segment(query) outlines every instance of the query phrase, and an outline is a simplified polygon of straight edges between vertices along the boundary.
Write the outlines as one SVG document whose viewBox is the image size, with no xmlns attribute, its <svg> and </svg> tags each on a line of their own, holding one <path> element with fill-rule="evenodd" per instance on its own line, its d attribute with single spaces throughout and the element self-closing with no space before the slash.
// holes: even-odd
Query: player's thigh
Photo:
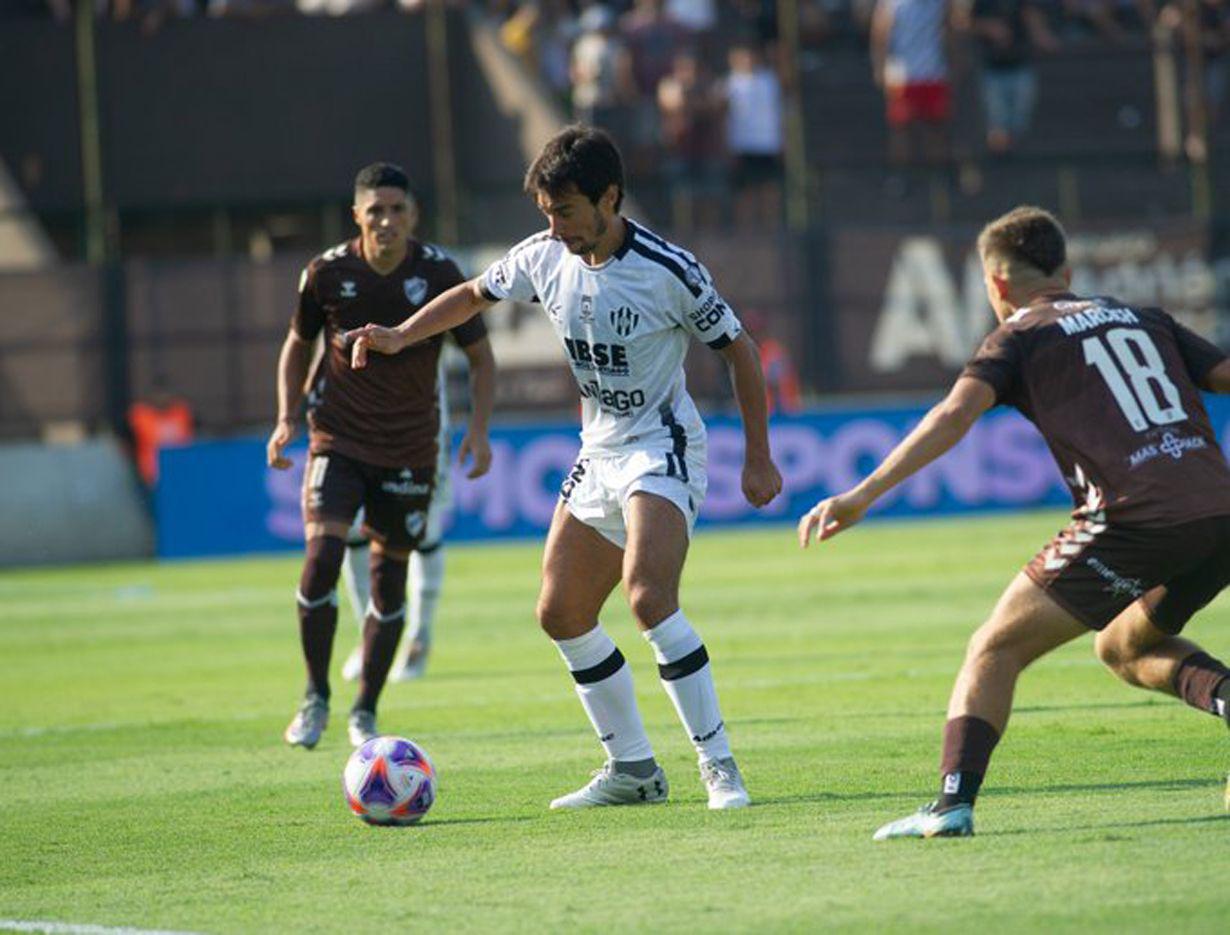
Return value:
<svg viewBox="0 0 1230 935">
<path fill-rule="evenodd" d="M 342 455 L 327 452 L 311 455 L 304 474 L 301 505 L 307 538 L 313 538 L 313 529 L 319 530 L 326 525 L 335 530 L 340 523 L 341 533 L 333 531 L 326 534 L 347 538 L 349 528 L 363 501 L 365 485 L 362 466 L 353 460 Z"/>
<path fill-rule="evenodd" d="M 366 465 L 363 505 L 366 518 L 365 529 L 371 538 L 373 551 L 400 558 L 404 557 L 424 542 L 428 529 L 428 513 L 435 482 L 435 466 L 394 468 Z"/>
<path fill-rule="evenodd" d="M 544 548 L 541 589 L 538 602 L 538 618 L 544 629 L 555 639 L 565 639 L 581 635 L 593 628 L 604 602 L 621 579 L 623 551 L 602 535 L 575 517 L 562 500 L 557 505 Z"/>
<path fill-rule="evenodd" d="M 1137 660 L 1171 636 L 1153 623 L 1147 602 L 1152 595 L 1154 600 L 1161 599 L 1167 590 L 1162 585 L 1130 605 L 1096 635 L 1095 650 L 1099 658 L 1111 668 Z"/>
<path fill-rule="evenodd" d="M 970 641 L 969 655 L 972 660 L 993 656 L 1005 658 L 1023 669 L 1039 657 L 1064 644 L 1089 632 L 1089 628 L 1024 573 L 1019 573 L 1004 591 L 988 619 Z"/>
<path fill-rule="evenodd" d="M 634 613 L 640 625 L 651 627 L 678 609 L 679 584 L 689 544 L 688 520 L 678 505 L 665 497 L 645 491 L 636 491 L 629 497 L 624 510 L 628 539 L 623 561 L 623 578 Z"/>
</svg>

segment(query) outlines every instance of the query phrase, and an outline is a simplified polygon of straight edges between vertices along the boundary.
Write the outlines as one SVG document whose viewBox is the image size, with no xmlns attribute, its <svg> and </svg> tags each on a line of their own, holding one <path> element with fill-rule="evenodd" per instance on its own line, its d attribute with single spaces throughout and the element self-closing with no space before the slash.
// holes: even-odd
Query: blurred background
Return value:
<svg viewBox="0 0 1230 935">
<path fill-rule="evenodd" d="M 262 446 L 275 412 L 274 373 L 305 261 L 353 233 L 349 209 L 355 170 L 379 158 L 405 166 L 423 209 L 422 237 L 442 245 L 473 275 L 543 223 L 520 187 L 525 166 L 548 136 L 573 119 L 604 125 L 618 138 L 629 167 L 630 214 L 697 253 L 761 345 L 774 409 L 774 443 L 789 489 L 767 517 L 785 520 L 869 468 L 947 385 L 992 323 L 971 243 L 982 222 L 1022 201 L 1054 209 L 1068 225 L 1077 291 L 1163 306 L 1205 336 L 1230 347 L 1230 0 L 628 0 L 624 2 L 385 0 L 0 0 L 0 565 L 157 556 L 176 557 L 299 547 L 296 475 L 266 474 Z M 575 454 L 576 389 L 549 325 L 537 309 L 505 304 L 488 314 L 500 375 L 495 471 L 478 483 L 457 481 L 456 537 L 532 535 L 545 527 L 559 478 Z M 919 477 L 886 509 L 905 514 L 1060 504 L 1064 491 L 1038 439 L 1020 418 L 998 412 L 947 460 Z M 688 360 L 690 388 L 712 418 L 710 522 L 756 522 L 738 495 L 738 435 L 720 359 L 699 347 Z M 464 408 L 464 376 L 452 375 L 453 400 Z M 1213 406 L 1222 440 L 1230 410 Z"/>
</svg>

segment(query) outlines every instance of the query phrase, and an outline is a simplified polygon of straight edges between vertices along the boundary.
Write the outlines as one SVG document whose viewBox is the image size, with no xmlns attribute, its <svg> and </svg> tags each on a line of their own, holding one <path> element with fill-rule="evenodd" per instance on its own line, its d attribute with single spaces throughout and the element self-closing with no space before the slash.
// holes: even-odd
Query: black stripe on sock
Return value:
<svg viewBox="0 0 1230 935">
<path fill-rule="evenodd" d="M 676 680 L 695 673 L 708 664 L 709 660 L 706 649 L 703 644 L 698 649 L 674 662 L 659 665 L 660 679 L 668 681 Z"/>
<path fill-rule="evenodd" d="M 579 684 L 588 684 L 601 681 L 615 674 L 625 663 L 625 658 L 617 647 L 606 659 L 594 666 L 589 668 L 572 672 L 573 679 Z"/>
</svg>

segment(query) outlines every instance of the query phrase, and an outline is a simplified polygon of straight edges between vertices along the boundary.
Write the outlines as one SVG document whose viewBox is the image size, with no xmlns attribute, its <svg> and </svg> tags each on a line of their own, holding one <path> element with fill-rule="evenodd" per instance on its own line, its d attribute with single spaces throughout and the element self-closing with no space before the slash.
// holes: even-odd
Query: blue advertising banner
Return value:
<svg viewBox="0 0 1230 935">
<path fill-rule="evenodd" d="M 163 451 L 156 500 L 159 556 L 173 558 L 296 549 L 303 543 L 299 498 L 306 452 L 302 446 L 290 451 L 295 467 L 285 472 L 266 468 L 263 438 L 198 443 Z M 774 419 L 771 429 L 773 452 L 784 478 L 784 494 L 763 511 L 752 510 L 741 494 L 742 432 L 736 419 L 718 417 L 709 421 L 709 488 L 699 524 L 710 526 L 793 520 L 824 496 L 848 488 L 871 470 L 925 414 L 925 407 L 829 410 Z M 984 417 L 958 446 L 877 504 L 877 515 L 904 517 L 1067 505 L 1071 500 L 1047 449 L 1034 427 L 1013 411 L 998 409 Z M 492 433 L 493 467 L 486 477 L 466 480 L 464 467 L 453 465 L 453 508 L 447 532 L 451 540 L 534 537 L 546 532 L 561 484 L 580 446 L 575 425 L 544 424 L 495 428 Z M 1209 411 L 1224 448 L 1230 448 L 1230 398 L 1209 398 Z"/>
</svg>

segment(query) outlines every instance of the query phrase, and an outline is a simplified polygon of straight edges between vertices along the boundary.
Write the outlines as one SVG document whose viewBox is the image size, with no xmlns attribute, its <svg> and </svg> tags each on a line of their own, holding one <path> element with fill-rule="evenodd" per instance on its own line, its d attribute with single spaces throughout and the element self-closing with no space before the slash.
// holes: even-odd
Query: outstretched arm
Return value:
<svg viewBox="0 0 1230 935">
<path fill-rule="evenodd" d="M 813 536 L 822 542 L 861 520 L 867 511 L 880 497 L 946 452 L 961 440 L 980 416 L 996 402 L 995 393 L 990 385 L 974 377 L 961 377 L 946 398 L 930 410 L 919 425 L 902 441 L 868 477 L 851 490 L 820 502 L 801 519 L 798 525 L 799 544 L 806 549 Z"/>
<path fill-rule="evenodd" d="M 358 370 L 366 366 L 369 350 L 384 354 L 396 354 L 406 347 L 455 327 L 494 304 L 482 291 L 479 280 L 475 279 L 460 284 L 442 293 L 409 318 L 392 329 L 371 324 L 340 334 L 337 339 L 342 347 L 351 346 L 351 365 Z"/>
<path fill-rule="evenodd" d="M 729 344 L 719 350 L 726 361 L 744 427 L 745 447 L 742 487 L 745 498 L 755 507 L 765 506 L 782 491 L 782 478 L 771 457 L 767 427 L 768 417 L 766 388 L 757 346 L 744 331 Z"/>
<path fill-rule="evenodd" d="M 284 456 L 284 450 L 293 438 L 297 413 L 303 400 L 305 384 L 314 351 L 314 344 L 301 339 L 292 328 L 288 333 L 280 352 L 277 373 L 277 389 L 278 409 L 277 422 L 267 444 L 267 463 L 272 467 L 282 470 L 290 467 L 292 462 Z"/>
<path fill-rule="evenodd" d="M 492 456 L 488 433 L 490 420 L 494 405 L 496 365 L 489 338 L 485 337 L 463 347 L 469 366 L 470 398 L 471 411 L 466 433 L 459 448 L 459 462 L 464 463 L 467 457 L 471 457 L 473 462 L 467 477 L 473 479 L 484 475 L 490 468 Z"/>
<path fill-rule="evenodd" d="M 1227 358 L 1208 372 L 1205 381 L 1208 390 L 1214 393 L 1223 394 L 1230 394 L 1230 358 Z"/>
</svg>

